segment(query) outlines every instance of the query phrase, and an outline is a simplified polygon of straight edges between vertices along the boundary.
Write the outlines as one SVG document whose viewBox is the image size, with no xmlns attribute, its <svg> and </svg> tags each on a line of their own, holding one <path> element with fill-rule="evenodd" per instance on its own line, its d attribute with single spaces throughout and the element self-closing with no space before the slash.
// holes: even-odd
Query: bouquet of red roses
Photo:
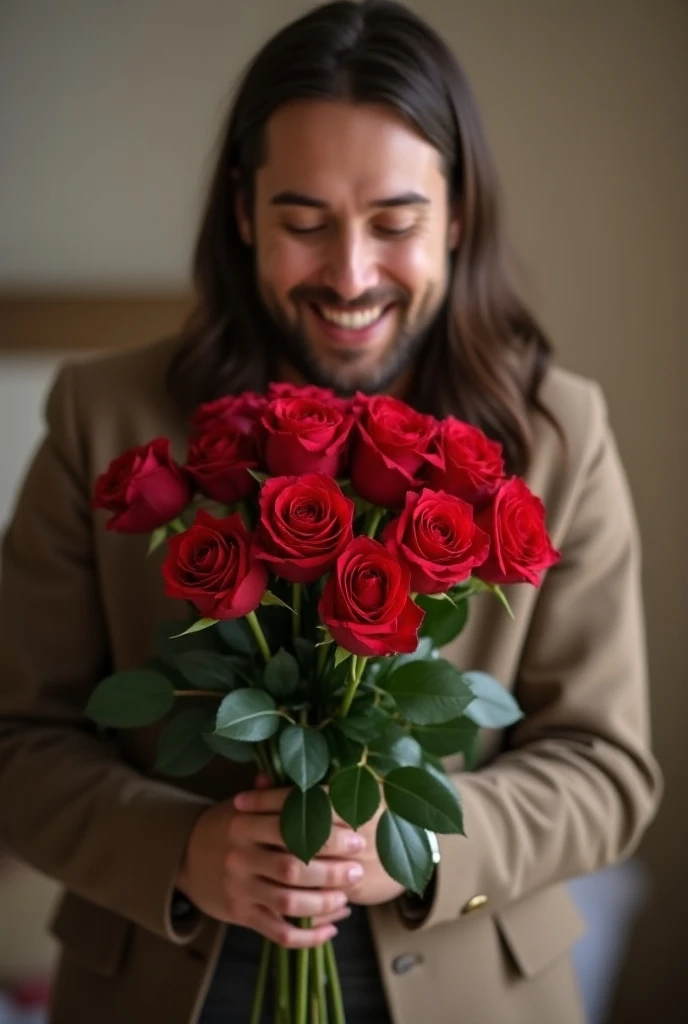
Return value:
<svg viewBox="0 0 688 1024">
<path fill-rule="evenodd" d="M 432 873 L 434 833 L 463 833 L 460 798 L 444 771 L 441 758 L 461 752 L 471 768 L 479 727 L 505 727 L 521 717 L 516 702 L 500 684 L 483 673 L 460 670 L 438 652 L 462 632 L 472 596 L 490 591 L 511 611 L 500 585 L 525 582 L 535 585 L 558 557 L 546 533 L 543 504 L 520 478 L 505 475 L 501 446 L 475 427 L 450 417 L 441 422 L 392 397 L 359 394 L 345 400 L 324 389 L 273 383 L 266 394 L 245 393 L 206 403 L 194 413 L 185 464 L 175 462 L 165 437 L 131 449 L 114 460 L 95 486 L 94 507 L 110 511 L 109 530 L 151 534 L 150 552 L 167 543 L 162 569 L 165 593 L 193 609 L 187 628 L 161 626 L 156 660 L 140 670 L 117 672 L 101 682 L 91 696 L 86 713 L 103 727 L 139 727 L 165 718 L 159 734 L 156 770 L 174 776 L 196 773 L 215 756 L 255 763 L 274 783 L 293 785 L 281 814 L 281 832 L 288 851 L 308 863 L 330 838 L 334 812 L 355 830 L 377 815 L 376 846 L 384 870 L 407 889 L 421 894 Z M 345 1020 L 332 945 L 290 953 L 265 941 L 252 1020 L 258 1022 L 274 953 L 278 1020 L 286 1024 Z M 188 696 L 206 699 L 185 709 L 178 710 Z"/>
</svg>

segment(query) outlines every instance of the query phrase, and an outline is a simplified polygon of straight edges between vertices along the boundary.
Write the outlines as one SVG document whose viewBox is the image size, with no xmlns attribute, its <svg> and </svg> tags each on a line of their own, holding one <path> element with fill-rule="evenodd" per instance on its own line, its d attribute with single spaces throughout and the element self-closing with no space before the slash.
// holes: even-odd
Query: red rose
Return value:
<svg viewBox="0 0 688 1024">
<path fill-rule="evenodd" d="M 252 538 L 238 513 L 219 520 L 202 509 L 198 509 L 194 522 L 186 531 L 171 538 L 168 545 L 168 553 L 162 567 L 166 596 L 189 600 L 203 617 L 218 619 L 229 619 L 245 616 L 259 605 L 267 587 L 268 572 L 264 564 L 254 558 L 251 549 Z"/>
<path fill-rule="evenodd" d="M 219 424 L 227 424 L 245 432 L 251 432 L 268 402 L 266 396 L 255 392 L 247 391 L 237 395 L 227 395 L 201 405 L 197 409 L 190 420 L 191 431 L 198 432 L 209 430 Z"/>
<path fill-rule="evenodd" d="M 260 497 L 260 520 L 256 535 L 254 552 L 277 576 L 296 583 L 308 583 L 317 580 L 333 566 L 337 558 L 353 537 L 354 502 L 344 496 L 334 479 L 324 474 L 310 474 L 299 477 L 277 477 L 267 480 L 262 487 Z"/>
<path fill-rule="evenodd" d="M 385 528 L 382 539 L 386 546 L 409 567 L 411 578 L 410 587 L 412 591 L 427 594 L 442 593 L 470 576 L 473 569 L 485 561 L 489 548 L 489 536 L 475 525 L 472 506 L 461 499 L 445 493 L 425 489 L 419 494 L 411 491 L 407 495 L 405 507 L 400 516 Z"/>
<path fill-rule="evenodd" d="M 551 544 L 545 525 L 545 509 L 542 502 L 519 477 L 512 477 L 502 483 L 488 507 L 477 516 L 477 524 L 490 535 L 491 544 L 488 558 L 476 573 L 479 578 L 494 584 L 529 582 L 535 586 L 539 585 L 541 573 L 559 560 L 560 554 Z"/>
<path fill-rule="evenodd" d="M 273 382 L 268 385 L 268 395 L 270 399 L 281 398 L 299 398 L 310 399 L 337 407 L 340 411 L 345 412 L 349 410 L 349 400 L 336 395 L 333 389 L 320 387 L 315 385 L 298 386 L 288 382 Z"/>
<path fill-rule="evenodd" d="M 145 445 L 130 448 L 111 462 L 108 468 L 96 481 L 92 506 L 115 513 L 106 523 L 106 529 L 129 533 L 149 533 L 178 516 L 184 509 L 190 500 L 190 489 L 183 471 L 171 456 L 169 439 L 159 437 Z"/>
<path fill-rule="evenodd" d="M 230 424 L 219 423 L 206 432 L 193 437 L 189 445 L 185 469 L 196 484 L 201 493 L 213 500 L 229 504 L 245 499 L 258 485 L 247 469 L 257 469 L 259 464 L 256 447 L 255 434 L 245 433 L 238 427 Z"/>
<path fill-rule="evenodd" d="M 425 467 L 425 457 L 437 428 L 437 422 L 431 417 L 418 413 L 405 403 L 395 398 L 379 395 L 363 401 L 363 395 L 354 402 L 359 416 L 352 458 L 351 480 L 357 494 L 376 505 L 389 508 L 403 506 L 407 490 L 421 487 L 420 473 Z"/>
<path fill-rule="evenodd" d="M 325 473 L 333 477 L 340 475 L 347 465 L 350 432 L 353 424 L 353 419 L 334 405 L 308 398 L 278 398 L 269 403 L 261 418 L 261 424 L 265 434 L 265 461 L 270 472 L 274 475 L 300 475 L 308 473 Z"/>
<path fill-rule="evenodd" d="M 481 429 L 451 417 L 440 422 L 440 428 L 428 456 L 429 467 L 428 482 L 433 489 L 445 491 L 473 504 L 482 505 L 493 495 L 504 476 L 504 463 L 501 444 L 488 438 Z"/>
<path fill-rule="evenodd" d="M 418 630 L 425 614 L 410 598 L 410 572 L 394 555 L 378 542 L 365 537 L 356 537 L 337 559 L 335 568 L 326 585 L 319 605 L 319 616 L 338 644 L 356 655 L 377 656 L 415 652 L 418 642 Z"/>
</svg>

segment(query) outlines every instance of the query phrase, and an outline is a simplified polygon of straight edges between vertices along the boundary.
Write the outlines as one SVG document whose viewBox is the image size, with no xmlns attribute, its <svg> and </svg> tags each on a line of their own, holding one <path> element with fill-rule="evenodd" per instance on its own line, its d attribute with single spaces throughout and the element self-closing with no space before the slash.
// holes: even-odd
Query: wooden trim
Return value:
<svg viewBox="0 0 688 1024">
<path fill-rule="evenodd" d="M 36 353 L 54 351 L 93 350 L 131 347 L 175 333 L 180 327 L 191 306 L 191 296 L 182 292 L 103 293 L 0 293 L 0 353 Z"/>
</svg>

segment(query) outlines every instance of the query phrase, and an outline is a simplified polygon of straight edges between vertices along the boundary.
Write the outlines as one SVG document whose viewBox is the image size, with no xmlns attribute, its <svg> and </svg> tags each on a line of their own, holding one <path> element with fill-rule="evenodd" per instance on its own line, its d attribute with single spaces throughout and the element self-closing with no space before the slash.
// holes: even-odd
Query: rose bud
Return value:
<svg viewBox="0 0 688 1024">
<path fill-rule="evenodd" d="M 545 506 L 520 477 L 511 477 L 501 484 L 490 504 L 477 517 L 477 524 L 490 535 L 490 551 L 487 559 L 475 574 L 480 578 L 494 584 L 504 584 L 526 582 L 538 586 L 543 571 L 560 561 L 560 554 L 551 544 L 545 525 Z"/>
<path fill-rule="evenodd" d="M 92 508 L 105 509 L 115 514 L 106 523 L 106 529 L 129 533 L 149 533 L 180 515 L 190 500 L 189 483 L 181 467 L 175 462 L 170 453 L 170 443 L 167 438 L 159 437 L 144 445 L 132 447 L 113 460 L 106 471 L 98 477 L 95 485 Z"/>
<path fill-rule="evenodd" d="M 265 562 L 275 575 L 295 583 L 314 582 L 331 569 L 339 555 L 352 539 L 355 504 L 346 497 L 334 480 L 325 474 L 308 474 L 300 477 L 275 477 L 265 482 L 260 492 L 260 521 L 257 529 L 254 550 L 257 557 Z"/>
<path fill-rule="evenodd" d="M 167 556 L 162 567 L 166 596 L 189 600 L 204 618 L 227 619 L 242 617 L 255 610 L 260 603 L 267 587 L 268 572 L 264 564 L 254 558 L 251 549 L 252 538 L 238 513 L 220 520 L 199 508 L 194 522 L 185 532 L 173 536 L 169 542 Z"/>
</svg>

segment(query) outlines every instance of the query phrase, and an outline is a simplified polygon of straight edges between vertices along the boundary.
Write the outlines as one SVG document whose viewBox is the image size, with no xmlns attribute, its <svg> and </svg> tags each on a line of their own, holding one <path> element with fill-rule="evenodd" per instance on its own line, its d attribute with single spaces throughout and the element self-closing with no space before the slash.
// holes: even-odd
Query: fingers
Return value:
<svg viewBox="0 0 688 1024">
<path fill-rule="evenodd" d="M 336 860 L 332 858 L 314 858 L 308 865 L 288 853 L 260 848 L 253 852 L 251 860 L 253 872 L 257 875 L 289 887 L 343 890 L 359 883 L 363 876 L 363 868 L 355 861 Z"/>
<path fill-rule="evenodd" d="M 262 879 L 254 879 L 250 889 L 251 898 L 259 905 L 265 907 L 276 915 L 287 918 L 297 918 L 330 915 L 346 907 L 347 897 L 343 892 L 290 888 Z"/>
<path fill-rule="evenodd" d="M 312 918 L 311 923 L 314 927 L 326 924 L 332 924 L 346 919 L 351 916 L 352 911 L 351 907 L 345 907 L 329 915 L 320 915 Z"/>
<path fill-rule="evenodd" d="M 310 948 L 321 945 L 333 938 L 337 933 L 336 927 L 331 924 L 325 924 L 309 928 L 303 928 L 276 917 L 266 908 L 257 907 L 248 925 L 265 937 L 283 947 L 293 949 Z"/>
<path fill-rule="evenodd" d="M 284 849 L 285 844 L 280 831 L 279 814 L 265 813 L 240 813 L 233 815 L 229 823 L 231 839 L 236 842 L 249 843 Z M 318 858 L 331 857 L 345 859 L 360 854 L 366 847 L 366 839 L 348 828 L 334 828 L 327 842 L 318 854 Z"/>
<path fill-rule="evenodd" d="M 281 812 L 282 807 L 290 791 L 289 787 L 281 788 L 263 788 L 243 792 L 234 796 L 234 805 L 236 810 L 258 814 L 273 814 Z"/>
</svg>

